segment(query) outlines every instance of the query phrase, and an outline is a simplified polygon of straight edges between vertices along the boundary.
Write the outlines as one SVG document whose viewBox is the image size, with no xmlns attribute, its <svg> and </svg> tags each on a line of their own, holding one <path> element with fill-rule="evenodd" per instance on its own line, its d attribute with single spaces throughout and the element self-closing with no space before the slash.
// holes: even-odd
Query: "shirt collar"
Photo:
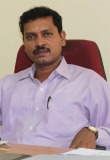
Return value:
<svg viewBox="0 0 110 160">
<path fill-rule="evenodd" d="M 35 68 L 35 64 L 34 64 L 29 68 L 28 68 L 26 72 L 20 77 L 20 81 L 22 79 L 28 78 L 26 77 L 31 77 L 33 79 L 34 78 Z"/>
<path fill-rule="evenodd" d="M 71 78 L 70 73 L 69 66 L 66 61 L 64 57 L 62 55 L 61 57 L 61 61 L 60 65 L 56 68 L 56 70 L 58 73 L 59 74 L 64 77 L 68 79 L 69 80 L 70 80 L 70 76 Z"/>
<path fill-rule="evenodd" d="M 62 55 L 61 57 L 61 62 L 59 66 L 58 66 L 54 72 L 56 71 L 57 73 L 66 78 L 69 80 L 70 80 L 70 74 L 69 67 L 64 57 Z M 33 80 L 34 76 L 35 70 L 35 64 L 34 64 L 29 68 L 28 67 L 27 72 L 24 73 L 20 78 L 21 79 L 19 80 L 24 79 L 30 76 Z"/>
</svg>

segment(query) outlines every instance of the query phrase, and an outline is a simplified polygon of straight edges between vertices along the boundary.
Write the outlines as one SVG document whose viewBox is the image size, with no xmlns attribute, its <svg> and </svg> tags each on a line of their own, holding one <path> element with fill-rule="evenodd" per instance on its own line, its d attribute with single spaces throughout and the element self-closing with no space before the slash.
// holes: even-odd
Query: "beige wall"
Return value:
<svg viewBox="0 0 110 160">
<path fill-rule="evenodd" d="M 18 24 L 19 16 L 25 11 L 32 7 L 44 5 L 56 10 L 57 11 L 62 15 L 63 19 L 63 29 L 66 31 L 67 35 L 67 39 L 86 39 L 94 41 L 97 43 L 100 49 L 102 56 L 107 76 L 109 84 L 110 84 L 110 62 L 109 64 L 110 58 L 110 0 L 0 0 L 0 78 L 1 78 L 8 74 L 12 74 L 14 70 L 15 61 L 17 52 L 22 43 L 21 34 L 20 36 Z"/>
</svg>

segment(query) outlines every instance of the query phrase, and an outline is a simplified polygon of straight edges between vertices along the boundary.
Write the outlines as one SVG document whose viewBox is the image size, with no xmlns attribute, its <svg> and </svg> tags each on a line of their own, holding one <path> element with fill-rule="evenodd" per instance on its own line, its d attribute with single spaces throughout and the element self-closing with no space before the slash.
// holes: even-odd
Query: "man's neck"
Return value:
<svg viewBox="0 0 110 160">
<path fill-rule="evenodd" d="M 36 71 L 34 77 L 34 78 L 38 79 L 41 83 L 46 80 L 49 76 L 59 65 L 59 62 L 57 65 L 53 65 L 45 67 L 39 67 L 35 65 L 36 67 Z"/>
</svg>

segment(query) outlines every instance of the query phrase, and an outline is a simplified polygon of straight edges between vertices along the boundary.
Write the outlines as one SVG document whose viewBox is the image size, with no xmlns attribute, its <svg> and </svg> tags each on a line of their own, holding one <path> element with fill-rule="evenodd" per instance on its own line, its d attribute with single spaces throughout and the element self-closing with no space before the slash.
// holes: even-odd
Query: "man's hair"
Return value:
<svg viewBox="0 0 110 160">
<path fill-rule="evenodd" d="M 42 6 L 40 7 L 36 7 L 29 10 L 23 13 L 20 17 L 19 23 L 20 29 L 23 35 L 25 34 L 23 34 L 24 32 L 24 24 L 29 23 L 27 22 L 35 20 L 39 18 L 44 18 L 50 16 L 52 16 L 54 25 L 57 27 L 59 34 L 61 33 L 62 29 L 62 17 L 55 11 L 47 7 Z"/>
</svg>

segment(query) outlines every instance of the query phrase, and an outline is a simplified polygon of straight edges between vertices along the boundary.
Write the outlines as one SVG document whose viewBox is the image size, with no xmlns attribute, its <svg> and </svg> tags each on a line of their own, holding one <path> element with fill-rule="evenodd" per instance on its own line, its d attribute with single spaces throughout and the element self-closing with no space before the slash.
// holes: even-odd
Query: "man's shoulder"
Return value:
<svg viewBox="0 0 110 160">
<path fill-rule="evenodd" d="M 69 68 L 71 73 L 76 74 L 82 74 L 80 73 L 89 74 L 98 74 L 96 72 L 90 69 L 79 66 L 78 65 L 68 64 Z"/>
<path fill-rule="evenodd" d="M 79 79 L 80 77 L 80 79 L 84 78 L 84 79 L 89 81 L 90 80 L 94 79 L 98 79 L 103 81 L 105 79 L 99 75 L 99 74 L 94 71 L 95 70 L 90 69 L 75 65 L 69 64 L 68 63 L 70 72 L 71 75 L 72 80 L 73 79 L 77 77 Z"/>
<path fill-rule="evenodd" d="M 8 75 L 1 79 L 0 81 L 4 84 L 5 83 L 6 84 L 7 83 L 11 83 L 15 84 L 20 80 L 22 76 L 29 72 L 30 68 L 28 68 L 24 70 L 14 74 Z"/>
</svg>

